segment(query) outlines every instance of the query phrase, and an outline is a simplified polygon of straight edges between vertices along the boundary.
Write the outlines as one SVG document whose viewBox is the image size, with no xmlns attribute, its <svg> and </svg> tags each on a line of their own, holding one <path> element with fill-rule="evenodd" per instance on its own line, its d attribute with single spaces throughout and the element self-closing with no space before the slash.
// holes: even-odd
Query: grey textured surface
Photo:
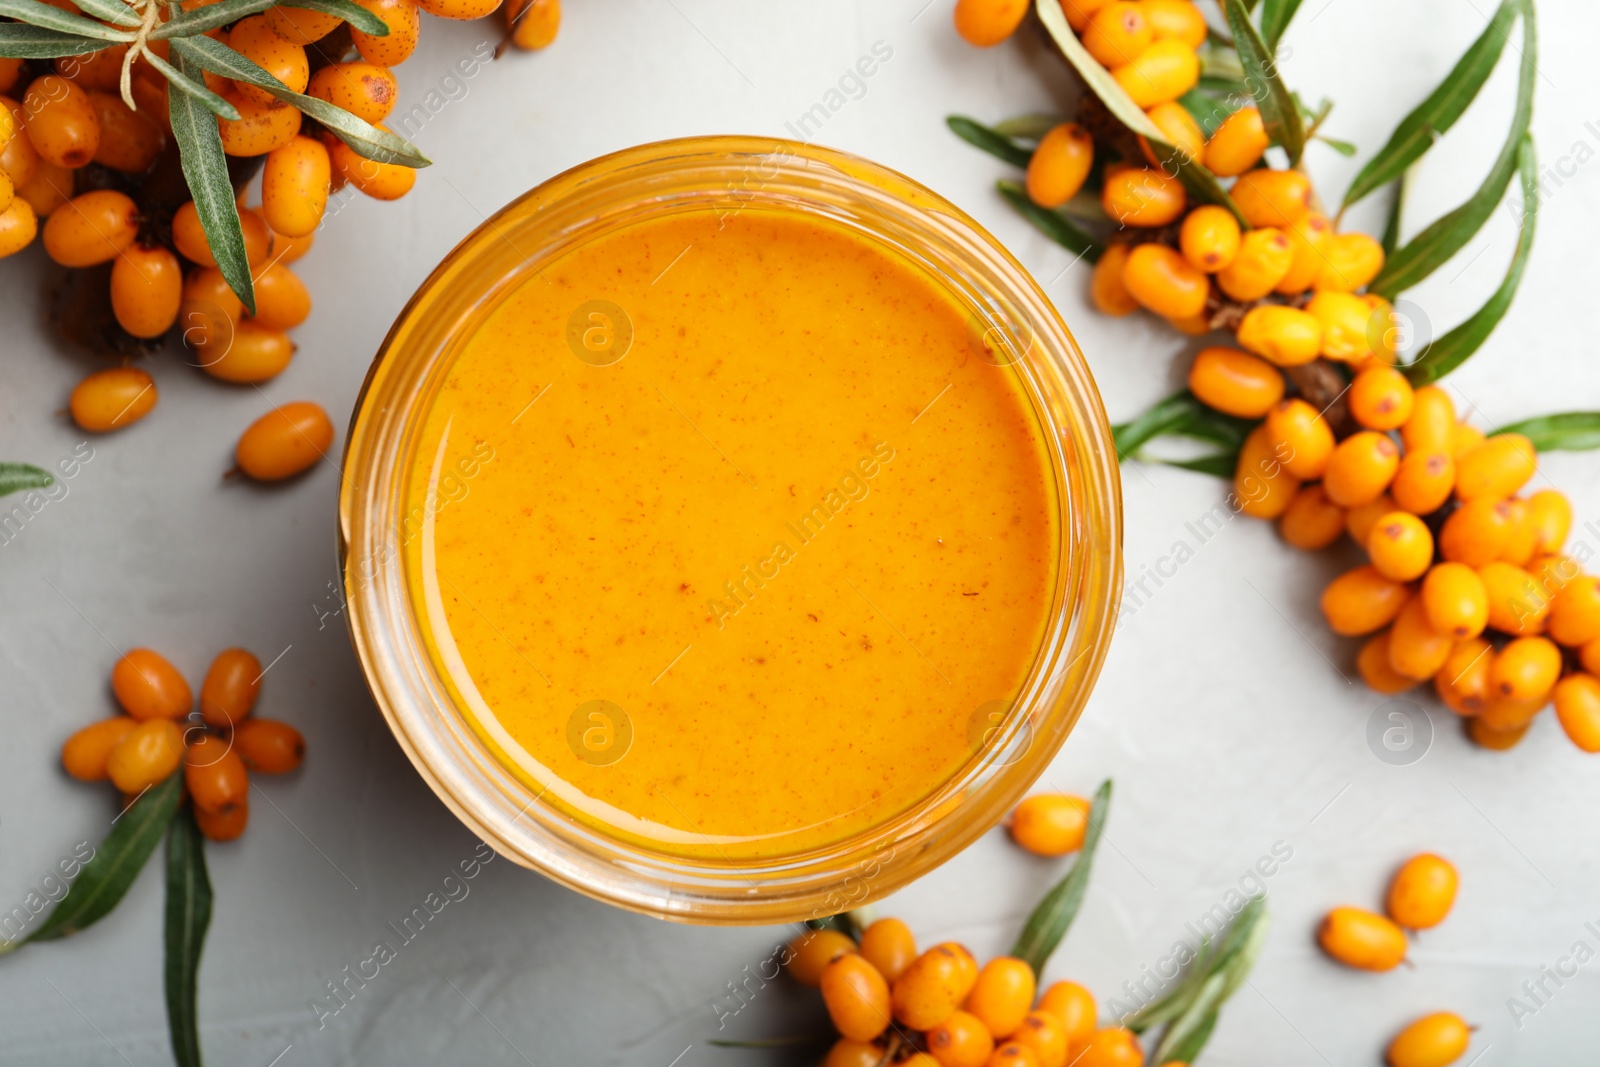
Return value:
<svg viewBox="0 0 1600 1067">
<path fill-rule="evenodd" d="M 569 0 L 560 40 L 546 54 L 513 56 L 453 82 L 450 67 L 494 35 L 491 26 L 425 20 L 423 49 L 402 70 L 403 100 L 437 104 L 415 138 L 438 163 L 398 205 L 352 200 L 298 267 L 319 302 L 290 370 L 261 389 L 223 387 L 167 355 L 152 361 L 161 403 L 142 425 L 93 443 L 94 458 L 0 550 L 0 683 L 8 741 L 0 752 L 0 902 L 20 901 L 81 840 L 99 840 L 116 810 L 107 791 L 68 781 L 55 764 L 62 738 L 112 707 L 106 679 L 117 650 L 142 643 L 164 651 L 196 682 L 217 649 L 239 643 L 271 660 L 260 711 L 301 727 L 311 750 L 300 774 L 260 784 L 247 837 L 210 853 L 217 908 L 201 975 L 202 1038 L 213 1064 L 621 1063 L 691 1067 L 770 1062 L 768 1055 L 714 1049 L 716 999 L 785 932 L 686 928 L 613 912 L 498 859 L 319 1030 L 311 1004 L 476 846 L 410 769 L 367 696 L 331 596 L 336 472 L 329 466 L 279 490 L 222 483 L 237 433 L 272 404 L 305 397 L 346 413 L 371 354 L 414 285 L 486 213 L 563 167 L 631 143 L 700 132 L 782 133 L 880 39 L 894 55 L 823 127 L 818 139 L 895 166 L 954 198 L 996 231 L 1048 287 L 1089 355 L 1113 416 L 1126 417 L 1173 386 L 1186 342 L 1146 321 L 1104 321 L 1086 310 L 1086 269 L 1023 225 L 991 191 L 1003 168 L 943 130 L 949 111 L 990 119 L 1046 108 L 1064 81 L 1054 60 L 1032 40 L 975 53 L 952 36 L 948 0 L 742 4 L 729 0 Z M 1146 466 L 1126 473 L 1128 571 L 1135 579 L 1186 540 L 1195 553 L 1123 625 L 1088 713 L 1046 781 L 1076 792 L 1114 774 L 1119 801 L 1083 917 L 1051 968 L 1110 996 L 1156 961 L 1278 841 L 1293 854 L 1267 882 L 1277 925 L 1254 979 L 1228 1008 L 1206 1064 L 1375 1064 L 1395 1027 L 1422 1011 L 1453 1007 L 1478 1024 L 1477 1064 L 1587 1063 L 1600 1036 L 1600 963 L 1590 963 L 1516 1026 L 1506 1002 L 1581 941 L 1600 948 L 1599 763 L 1578 753 L 1545 716 L 1522 746 L 1505 756 L 1472 750 L 1436 704 L 1433 750 L 1414 766 L 1387 766 L 1367 750 L 1365 724 L 1383 700 L 1346 681 L 1353 647 L 1324 632 L 1314 596 L 1343 560 L 1292 555 L 1265 525 L 1238 520 L 1201 545 L 1186 526 L 1220 499 L 1217 481 Z M 1578 0 L 1546 0 L 1536 134 L 1555 177 L 1525 289 L 1492 345 L 1451 382 L 1487 426 L 1554 409 L 1600 408 L 1593 358 L 1593 240 L 1600 231 L 1600 119 L 1593 51 L 1600 15 Z M 153 1064 L 168 1062 L 160 979 L 160 878 L 148 871 L 114 915 L 87 934 L 0 959 L 0 1063 Z M 1312 0 L 1288 37 L 1287 74 L 1308 97 L 1338 100 L 1328 131 L 1372 151 L 1485 23 L 1487 3 Z M 53 464 L 83 440 L 56 411 L 91 361 L 55 346 L 39 324 L 38 249 L 0 264 L 0 456 Z M 1392 865 L 1422 847 L 1449 854 L 1464 873 L 1460 902 L 1447 924 L 1417 940 L 1414 968 L 1377 976 L 1340 970 L 1318 956 L 1310 936 L 1318 915 L 1341 901 L 1376 906 Z M 982 955 L 999 952 L 1056 868 L 1020 854 L 995 833 L 887 904 L 929 941 L 960 937 Z M 1501 138 L 1512 95 L 1509 65 L 1418 175 L 1416 204 L 1453 205 L 1473 190 Z M 1504 269 L 1515 224 L 1502 210 L 1481 238 L 1414 297 L 1442 329 L 1478 304 Z M 779 982 L 760 990 L 722 1033 L 749 1037 L 794 1032 L 818 1020 L 816 999 Z M 1552 455 L 1543 469 L 1576 502 L 1581 540 L 1600 547 L 1600 470 L 1592 456 Z M 1310 161 L 1323 189 L 1337 194 L 1357 165 L 1314 147 Z"/>
</svg>

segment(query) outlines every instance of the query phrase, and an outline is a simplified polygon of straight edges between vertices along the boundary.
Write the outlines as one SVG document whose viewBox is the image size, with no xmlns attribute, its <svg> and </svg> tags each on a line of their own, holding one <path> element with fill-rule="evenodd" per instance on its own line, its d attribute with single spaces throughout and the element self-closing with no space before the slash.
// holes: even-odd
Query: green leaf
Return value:
<svg viewBox="0 0 1600 1067">
<path fill-rule="evenodd" d="M 1065 122 L 1060 116 L 1047 114 L 1027 114 L 1004 120 L 994 125 L 994 131 L 1004 137 L 1033 142 L 1039 141 L 1051 130 Z"/>
<path fill-rule="evenodd" d="M 1218 942 L 1204 937 L 1193 961 L 1179 982 L 1165 994 L 1122 1019 L 1121 1024 L 1140 1034 L 1167 1023 L 1182 1025 L 1182 1032 L 1167 1031 L 1161 1043 L 1163 1054 L 1152 1057 L 1153 1064 L 1181 1058 L 1175 1053 L 1197 1039 L 1190 1035 L 1199 1033 L 1210 1034 L 1204 1017 L 1217 1011 L 1246 978 L 1264 943 L 1268 928 L 1264 898 L 1252 898 L 1243 907 Z M 1203 1036 L 1198 1038 L 1198 1044 L 1204 1044 Z"/>
<path fill-rule="evenodd" d="M 1397 177 L 1426 153 L 1439 136 L 1449 130 L 1476 96 L 1496 64 L 1508 40 L 1511 24 L 1516 15 L 1518 0 L 1502 0 L 1488 26 L 1434 91 L 1402 120 L 1383 148 L 1359 172 L 1344 196 L 1342 204 L 1345 209 Z"/>
<path fill-rule="evenodd" d="M 108 914 L 125 894 L 162 837 L 177 810 L 184 784 L 181 769 L 142 794 L 115 822 L 112 829 L 82 868 L 66 896 L 62 898 L 39 928 L 25 938 L 25 942 L 55 940 L 79 932 Z"/>
<path fill-rule="evenodd" d="M 1238 468 L 1238 450 L 1215 453 L 1189 459 L 1166 459 L 1159 461 L 1163 464 L 1209 475 L 1231 481 L 1236 475 Z"/>
<path fill-rule="evenodd" d="M 1186 1064 L 1193 1061 L 1203 1049 L 1220 1018 L 1220 1011 L 1213 1010 L 1204 1014 L 1180 1039 L 1175 1041 L 1162 1054 L 1167 1058 L 1161 1062 Z"/>
<path fill-rule="evenodd" d="M 274 6 L 279 0 L 222 0 L 218 2 L 177 15 L 153 31 L 150 39 L 158 40 L 196 36 L 232 23 L 250 15 L 265 11 Z"/>
<path fill-rule="evenodd" d="M 1324 144 L 1342 156 L 1349 158 L 1354 156 L 1358 151 L 1357 146 L 1350 142 L 1318 134 L 1314 139 Z"/>
<path fill-rule="evenodd" d="M 167 864 L 165 915 L 165 988 L 170 1038 L 177 1067 L 200 1067 L 202 1061 L 197 1023 L 197 979 L 203 945 L 212 912 L 212 891 L 205 863 L 204 842 L 190 809 L 183 809 L 171 821 L 166 840 Z"/>
<path fill-rule="evenodd" d="M 1513 121 L 1502 149 L 1488 175 L 1471 198 L 1431 224 L 1388 258 L 1368 289 L 1392 301 L 1401 293 L 1419 283 L 1455 256 L 1479 231 L 1499 204 L 1517 169 L 1524 137 L 1530 126 L 1537 69 L 1537 46 L 1534 22 L 1530 13 L 1524 20 L 1524 45 Z"/>
<path fill-rule="evenodd" d="M 107 46 L 105 40 L 19 23 L 0 23 L 0 58 L 44 59 L 87 54 L 102 50 Z"/>
<path fill-rule="evenodd" d="M 405 139 L 370 124 L 351 113 L 320 99 L 291 91 L 279 80 L 251 60 L 225 45 L 204 36 L 173 41 L 172 49 L 201 67 L 229 78 L 257 86 L 321 123 L 361 156 L 380 162 L 418 168 L 430 165 L 430 161 L 413 145 Z"/>
<path fill-rule="evenodd" d="M 1273 48 L 1269 47 L 1250 22 L 1248 10 L 1241 0 L 1223 0 L 1223 5 L 1241 62 L 1244 68 L 1269 138 L 1284 148 L 1292 167 L 1298 164 L 1304 149 L 1305 133 L 1300 111 L 1290 92 L 1279 77 Z"/>
<path fill-rule="evenodd" d="M 1072 924 L 1086 893 L 1095 850 L 1100 840 L 1111 800 L 1112 782 L 1108 779 L 1099 786 L 1092 800 L 1084 841 L 1071 869 L 1042 899 L 1029 917 L 1009 954 L 1028 963 L 1036 975 L 1041 974 L 1047 961 Z"/>
<path fill-rule="evenodd" d="M 189 76 L 154 54 L 150 54 L 145 58 L 167 78 L 169 86 L 192 98 L 213 114 L 221 118 L 237 121 L 241 118 L 236 106 L 208 88 L 202 81 Z"/>
<path fill-rule="evenodd" d="M 1383 233 L 1380 240 L 1386 259 L 1393 254 L 1399 243 L 1404 207 L 1409 184 L 1410 170 L 1403 171 L 1393 182 L 1393 190 Z"/>
<path fill-rule="evenodd" d="M 1202 403 L 1186 389 L 1165 398 L 1134 419 L 1112 427 L 1113 439 L 1119 458 L 1134 456 L 1145 443 L 1165 436 L 1177 436 L 1226 446 L 1236 452 L 1254 425 L 1251 421 L 1223 414 Z M 1227 476 L 1231 477 L 1234 471 L 1230 468 Z"/>
<path fill-rule="evenodd" d="M 87 14 L 125 27 L 137 27 L 141 25 L 141 19 L 134 14 L 129 5 L 115 0 L 74 0 L 75 6 Z"/>
<path fill-rule="evenodd" d="M 46 488 L 55 481 L 50 473 L 36 466 L 18 462 L 0 462 L 0 496 L 27 489 Z"/>
<path fill-rule="evenodd" d="M 134 34 L 107 26 L 96 20 L 68 12 L 36 0 L 0 0 L 0 16 L 14 18 L 30 25 L 85 37 L 97 38 L 104 42 L 125 43 L 134 40 Z"/>
<path fill-rule="evenodd" d="M 1261 35 L 1269 50 L 1275 52 L 1283 35 L 1301 4 L 1301 0 L 1266 0 L 1261 13 Z"/>
<path fill-rule="evenodd" d="M 168 93 L 170 124 L 179 149 L 182 168 L 209 246 L 226 281 L 251 314 L 256 313 L 253 283 L 233 189 L 216 119 L 192 97 L 182 92 Z M 170 54 L 180 73 L 188 75 L 189 67 L 181 41 L 175 41 Z"/>
<path fill-rule="evenodd" d="M 1097 262 L 1104 250 L 1104 245 L 1083 231 L 1059 212 L 1044 208 L 1033 202 L 1020 183 L 1003 180 L 997 183 L 997 190 L 1019 213 L 1054 241 L 1091 262 Z"/>
<path fill-rule="evenodd" d="M 1566 412 L 1526 419 L 1495 430 L 1494 434 L 1515 433 L 1528 437 L 1538 451 L 1585 451 L 1600 448 L 1600 412 Z"/>
<path fill-rule="evenodd" d="M 349 23 L 352 28 L 372 36 L 387 36 L 391 31 L 387 23 L 370 11 L 348 0 L 295 0 L 294 4 L 285 4 L 284 6 L 332 15 Z"/>
<path fill-rule="evenodd" d="M 1238 109 L 1238 101 L 1243 98 L 1225 90 L 1221 97 L 1215 95 L 1202 84 L 1179 98 L 1179 103 L 1189 112 L 1208 140 L 1222 123 Z M 1244 90 L 1241 83 L 1240 94 Z"/>
<path fill-rule="evenodd" d="M 1522 279 L 1532 249 L 1539 198 L 1537 160 L 1532 140 L 1529 136 L 1524 139 L 1519 163 L 1524 209 L 1517 245 L 1506 274 L 1500 286 L 1474 315 L 1444 335 L 1432 341 L 1404 371 L 1413 385 L 1420 385 L 1437 381 L 1471 356 L 1488 338 L 1508 310 Z"/>
<path fill-rule="evenodd" d="M 947 117 L 947 126 L 960 138 L 1003 161 L 1017 167 L 1026 168 L 1032 156 L 1031 150 L 1017 144 L 1009 137 L 964 116 L 952 115 Z"/>
</svg>

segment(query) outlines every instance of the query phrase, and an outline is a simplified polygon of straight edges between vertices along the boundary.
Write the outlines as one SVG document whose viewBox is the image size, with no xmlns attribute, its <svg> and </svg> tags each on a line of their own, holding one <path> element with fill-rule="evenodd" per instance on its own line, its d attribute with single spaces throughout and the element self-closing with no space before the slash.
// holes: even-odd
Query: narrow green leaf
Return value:
<svg viewBox="0 0 1600 1067">
<path fill-rule="evenodd" d="M 210 248 L 226 281 L 251 314 L 256 313 L 253 284 L 236 203 L 216 118 L 190 96 L 182 92 L 170 92 L 168 96 L 170 124 L 179 149 L 182 169 Z M 170 55 L 180 74 L 189 75 L 189 66 L 180 41 L 175 41 Z"/>
<path fill-rule="evenodd" d="M 1524 138 L 1530 126 L 1537 69 L 1537 41 L 1531 13 L 1523 19 L 1524 39 L 1516 103 L 1512 123 L 1502 150 L 1480 187 L 1468 200 L 1434 222 L 1389 257 L 1369 288 L 1392 302 L 1401 293 L 1419 283 L 1461 251 L 1480 230 L 1499 204 L 1517 169 Z"/>
<path fill-rule="evenodd" d="M 1180 980 L 1166 993 L 1121 1020 L 1121 1024 L 1139 1034 L 1190 1015 L 1188 1027 L 1200 1027 L 1207 1012 L 1216 1010 L 1246 978 L 1264 941 L 1267 930 L 1265 898 L 1251 898 L 1218 940 L 1203 939 L 1193 960 Z M 1208 989 L 1214 1000 L 1196 1010 L 1195 1006 Z M 1170 1053 L 1163 1059 L 1151 1059 L 1156 1062 L 1179 1058 Z M 1174 1039 L 1169 1031 L 1163 1043 Z"/>
<path fill-rule="evenodd" d="M 1092 800 L 1084 841 L 1070 871 L 1044 896 L 1031 914 L 1009 954 L 1028 963 L 1036 975 L 1041 974 L 1047 961 L 1072 924 L 1085 896 L 1095 851 L 1101 838 L 1111 799 L 1112 782 L 1108 779 L 1099 786 Z"/>
<path fill-rule="evenodd" d="M 1317 135 L 1314 139 L 1324 144 L 1342 156 L 1349 158 L 1357 154 L 1358 150 L 1356 145 L 1345 140 L 1332 138 L 1324 135 Z"/>
<path fill-rule="evenodd" d="M 1494 434 L 1515 433 L 1528 437 L 1538 451 L 1586 451 L 1600 448 L 1600 412 L 1565 412 L 1527 419 L 1494 430 Z"/>
<path fill-rule="evenodd" d="M 997 183 L 997 190 L 1019 213 L 1054 241 L 1090 262 L 1097 262 L 1104 251 L 1103 244 L 1079 228 L 1058 211 L 1043 208 L 1034 202 L 1020 183 L 1003 180 Z"/>
<path fill-rule="evenodd" d="M 169 86 L 199 102 L 206 110 L 219 117 L 237 122 L 241 117 L 235 105 L 211 90 L 200 80 L 191 77 L 152 53 L 145 58 L 167 78 Z"/>
<path fill-rule="evenodd" d="M 1244 68 L 1269 138 L 1284 148 L 1292 167 L 1298 164 L 1304 149 L 1305 133 L 1299 108 L 1279 76 L 1274 49 L 1266 44 L 1250 21 L 1248 9 L 1241 0 L 1223 0 L 1223 5 L 1241 62 Z"/>
<path fill-rule="evenodd" d="M 1301 4 L 1301 0 L 1266 0 L 1261 12 L 1261 31 L 1262 37 L 1269 50 L 1275 52 L 1283 35 Z"/>
<path fill-rule="evenodd" d="M 0 496 L 27 489 L 46 488 L 55 481 L 50 473 L 36 466 L 18 462 L 0 462 Z"/>
<path fill-rule="evenodd" d="M 370 11 L 348 0 L 295 0 L 294 4 L 285 4 L 284 6 L 328 14 L 344 20 L 354 29 L 372 36 L 386 36 L 391 32 L 388 24 Z"/>
<path fill-rule="evenodd" d="M 1539 193 L 1536 155 L 1531 137 L 1524 138 L 1519 167 L 1524 207 L 1517 245 L 1507 272 L 1499 288 L 1473 316 L 1427 346 L 1413 363 L 1404 368 L 1408 379 L 1417 386 L 1438 380 L 1469 358 L 1488 338 L 1510 307 L 1523 276 L 1533 245 Z"/>
<path fill-rule="evenodd" d="M 1203 85 L 1189 91 L 1178 101 L 1192 116 L 1208 140 L 1222 123 L 1238 109 L 1238 101 L 1243 99 L 1241 86 L 1241 96 L 1225 91 L 1219 98 Z"/>
<path fill-rule="evenodd" d="M 1026 168 L 1032 156 L 1031 150 L 1017 144 L 1010 138 L 967 117 L 956 115 L 947 116 L 947 126 L 959 137 L 978 148 L 1013 166 Z"/>
<path fill-rule="evenodd" d="M 279 0 L 221 0 L 215 3 L 177 15 L 152 32 L 151 39 L 160 40 L 200 35 L 217 28 L 228 25 L 250 15 L 265 11 L 274 6 Z"/>
<path fill-rule="evenodd" d="M 1226 480 L 1231 480 L 1236 476 L 1238 465 L 1238 451 L 1215 453 L 1189 459 L 1160 460 L 1163 464 L 1213 476 Z"/>
<path fill-rule="evenodd" d="M 1034 142 L 1041 140 L 1049 131 L 1064 123 L 1064 119 L 1056 115 L 1034 113 L 1017 116 L 997 123 L 993 126 L 994 131 L 1004 137 Z"/>
<path fill-rule="evenodd" d="M 204 842 L 190 809 L 185 808 L 171 821 L 166 840 L 165 963 L 164 972 L 169 1031 L 176 1067 L 202 1067 L 196 1002 L 198 969 L 212 910 L 212 891 L 204 858 Z"/>
<path fill-rule="evenodd" d="M 1399 243 L 1402 225 L 1402 220 L 1411 171 L 1405 170 L 1392 182 L 1393 189 L 1385 225 L 1380 241 L 1386 259 L 1393 254 Z"/>
<path fill-rule="evenodd" d="M 104 42 L 125 43 L 134 40 L 134 34 L 107 26 L 96 20 L 68 12 L 36 0 L 0 0 L 0 16 L 14 18 L 31 25 L 86 37 L 97 38 Z"/>
<path fill-rule="evenodd" d="M 1236 452 L 1254 425 L 1251 421 L 1226 415 L 1202 403 L 1186 389 L 1163 399 L 1135 419 L 1112 427 L 1114 444 L 1121 459 L 1133 455 L 1145 444 L 1160 437 L 1176 436 L 1227 446 Z"/>
<path fill-rule="evenodd" d="M 1343 198 L 1343 207 L 1348 207 L 1397 177 L 1425 154 L 1439 136 L 1449 130 L 1474 99 L 1498 61 L 1508 38 L 1519 0 L 1502 0 L 1489 24 L 1435 90 L 1402 120 L 1386 144 L 1359 172 Z"/>
<path fill-rule="evenodd" d="M 75 6 L 87 14 L 126 27 L 139 27 L 142 21 L 133 12 L 129 5 L 116 0 L 74 0 Z"/>
<path fill-rule="evenodd" d="M 1220 1018 L 1220 1011 L 1213 1010 L 1204 1014 L 1180 1039 L 1173 1042 L 1169 1048 L 1165 1048 L 1162 1054 L 1165 1058 L 1162 1062 L 1184 1064 L 1192 1062 L 1204 1048 Z"/>
<path fill-rule="evenodd" d="M 108 45 L 104 40 L 21 23 L 0 23 L 0 58 L 44 59 L 86 54 L 102 50 Z"/>
<path fill-rule="evenodd" d="M 81 931 L 108 914 L 124 896 L 167 829 L 177 809 L 183 788 L 183 774 L 179 770 L 141 795 L 115 822 L 112 829 L 82 868 L 66 896 L 59 901 L 40 927 L 23 940 L 29 942 L 58 939 Z"/>
<path fill-rule="evenodd" d="M 349 112 L 320 99 L 291 91 L 279 80 L 251 60 L 218 41 L 204 36 L 174 40 L 172 49 L 205 69 L 261 88 L 321 123 L 361 156 L 380 162 L 418 168 L 430 165 L 430 161 L 413 145 L 401 137 L 372 125 Z"/>
<path fill-rule="evenodd" d="M 1165 1030 L 1151 1057 L 1151 1063 L 1163 1064 L 1177 1058 L 1174 1054 L 1177 1045 L 1189 1046 L 1197 1038 L 1204 1044 L 1204 1038 L 1199 1036 L 1203 1029 L 1207 1035 L 1215 1023 L 1226 980 L 1222 974 L 1212 973 L 1205 978 L 1186 1010 Z"/>
</svg>

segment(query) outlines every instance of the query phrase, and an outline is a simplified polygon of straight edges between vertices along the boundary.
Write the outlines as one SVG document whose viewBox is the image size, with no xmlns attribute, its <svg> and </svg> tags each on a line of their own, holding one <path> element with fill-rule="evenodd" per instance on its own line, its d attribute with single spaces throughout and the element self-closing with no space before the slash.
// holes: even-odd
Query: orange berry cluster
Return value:
<svg viewBox="0 0 1600 1067">
<path fill-rule="evenodd" d="M 129 651 L 114 664 L 111 677 L 112 690 L 124 714 L 102 720 L 75 732 L 63 745 L 61 757 L 66 773 L 81 781 L 111 781 L 129 803 L 147 789 L 167 779 L 182 766 L 185 789 L 201 832 L 213 841 L 233 840 L 243 833 L 249 817 L 249 772 L 280 774 L 295 770 L 304 758 L 304 739 L 294 727 L 279 721 L 250 717 L 259 692 L 262 669 L 257 657 L 240 648 L 224 650 L 211 664 L 200 688 L 197 722 L 190 686 L 171 662 L 156 652 L 142 648 Z"/>
<path fill-rule="evenodd" d="M 1317 930 L 1317 942 L 1331 958 L 1350 967 L 1373 971 L 1390 971 L 1406 959 L 1407 946 L 1406 932 L 1434 928 L 1446 918 L 1454 903 L 1459 883 L 1458 873 L 1449 861 L 1433 853 L 1422 853 L 1408 859 L 1393 876 L 1385 898 L 1385 915 L 1352 906 L 1335 907 L 1325 916 Z M 1445 1067 L 1458 1061 L 1467 1052 L 1472 1028 L 1456 1013 L 1445 1011 L 1428 1014 L 1410 1023 L 1391 1041 L 1385 1056 L 1390 1067 Z"/>
</svg>

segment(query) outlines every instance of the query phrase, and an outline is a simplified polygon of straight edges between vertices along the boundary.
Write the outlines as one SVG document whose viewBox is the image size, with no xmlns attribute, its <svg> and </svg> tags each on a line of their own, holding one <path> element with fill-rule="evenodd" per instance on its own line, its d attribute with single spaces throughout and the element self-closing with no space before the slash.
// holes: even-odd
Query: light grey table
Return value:
<svg viewBox="0 0 1600 1067">
<path fill-rule="evenodd" d="M 1058 62 L 1031 38 L 980 54 L 953 37 L 947 0 L 741 4 L 728 0 L 571 0 L 554 48 L 451 74 L 494 36 L 493 24 L 426 23 L 422 50 L 402 70 L 403 100 L 430 106 L 414 137 L 437 162 L 398 205 L 351 200 L 298 267 L 319 301 L 290 370 L 259 390 L 223 388 L 169 355 L 150 361 L 162 394 L 154 415 L 130 431 L 92 441 L 93 460 L 0 550 L 0 681 L 7 741 L 0 753 L 0 902 L 20 901 L 81 840 L 99 840 L 115 810 L 106 791 L 68 781 L 56 765 L 61 739 L 111 707 L 106 678 L 118 648 L 153 645 L 196 680 L 218 648 L 241 643 L 271 661 L 260 711 L 298 724 L 311 748 L 300 774 L 262 782 L 245 840 L 210 852 L 217 904 L 201 976 L 202 1039 L 213 1064 L 628 1064 L 730 1067 L 770 1057 L 713 1048 L 717 1002 L 786 932 L 686 928 L 615 912 L 498 859 L 321 1028 L 311 1004 L 476 846 L 405 761 L 365 691 L 332 596 L 335 470 L 267 491 L 220 481 L 241 427 L 275 403 L 307 397 L 346 413 L 372 352 L 409 293 L 441 256 L 490 211 L 562 168 L 628 144 L 699 132 L 783 133 L 880 40 L 893 54 L 814 134 L 817 140 L 877 158 L 953 197 L 1003 238 L 1047 286 L 1090 357 L 1112 416 L 1125 418 L 1175 386 L 1186 341 L 1146 321 L 1104 321 L 1086 308 L 1087 268 L 1023 224 L 991 190 L 1004 168 L 944 131 L 947 112 L 993 119 L 1049 107 L 1066 84 Z M 1284 548 L 1266 525 L 1239 519 L 1202 544 L 1187 525 L 1220 499 L 1221 482 L 1147 465 L 1125 472 L 1128 575 L 1171 574 L 1123 623 L 1088 714 L 1045 780 L 1082 793 L 1115 776 L 1118 800 L 1084 913 L 1050 970 L 1085 981 L 1106 1000 L 1156 962 L 1274 846 L 1291 856 L 1267 882 L 1276 928 L 1252 981 L 1230 1005 L 1204 1062 L 1215 1064 L 1376 1064 L 1389 1034 L 1417 1013 L 1452 1007 L 1482 1026 L 1472 1045 L 1481 1065 L 1588 1063 L 1600 1036 L 1600 963 L 1589 963 L 1516 1024 L 1506 1003 L 1581 942 L 1600 950 L 1600 762 L 1577 753 L 1547 716 L 1512 754 L 1475 751 L 1435 704 L 1431 752 L 1407 767 L 1376 759 L 1364 731 L 1382 699 L 1350 682 L 1352 646 L 1324 631 L 1314 598 L 1345 557 L 1309 560 Z M 1594 241 L 1600 234 L 1600 85 L 1593 54 L 1600 14 L 1578 0 L 1547 0 L 1535 130 L 1551 173 L 1536 253 L 1520 298 L 1491 345 L 1450 382 L 1486 426 L 1553 409 L 1600 408 L 1593 350 Z M 0 959 L 0 1063 L 153 1064 L 169 1062 L 160 978 L 161 878 L 150 870 L 111 918 L 81 936 Z M 1337 100 L 1327 131 L 1372 152 L 1485 24 L 1489 2 L 1309 0 L 1288 40 L 1287 75 L 1309 98 Z M 39 325 L 38 249 L 0 264 L 0 455 L 51 465 L 84 440 L 56 411 L 92 360 L 57 346 Z M 1331 966 L 1311 942 L 1316 918 L 1341 901 L 1376 906 L 1393 864 L 1426 847 L 1457 861 L 1464 885 L 1450 921 L 1417 941 L 1414 968 L 1376 977 Z M 886 904 L 928 940 L 961 938 L 982 955 L 999 952 L 1058 867 L 1021 854 L 996 832 Z M 1449 207 L 1471 193 L 1500 143 L 1513 93 L 1510 63 L 1416 177 L 1414 203 Z M 1475 244 L 1413 296 L 1439 331 L 1461 319 L 1498 283 L 1515 227 L 1502 210 Z M 820 1019 L 816 999 L 780 982 L 759 990 L 721 1033 L 743 1037 L 792 1033 Z M 1543 467 L 1580 513 L 1575 539 L 1600 547 L 1600 466 L 1592 456 L 1551 455 Z M 1316 146 L 1310 158 L 1325 194 L 1336 197 L 1359 164 Z M 1194 555 L 1179 567 L 1163 561 L 1183 541 Z M 1375 232 L 1376 206 L 1355 220 Z"/>
</svg>

